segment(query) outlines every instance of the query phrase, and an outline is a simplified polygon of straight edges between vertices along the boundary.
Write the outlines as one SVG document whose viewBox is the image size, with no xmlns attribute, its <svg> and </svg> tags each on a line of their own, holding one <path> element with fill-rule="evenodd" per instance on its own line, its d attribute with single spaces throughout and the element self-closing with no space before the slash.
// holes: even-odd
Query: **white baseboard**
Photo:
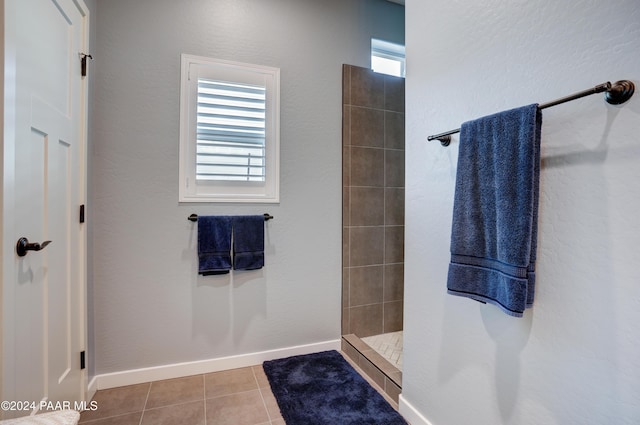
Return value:
<svg viewBox="0 0 640 425">
<path fill-rule="evenodd" d="M 341 350 L 341 339 L 322 342 L 253 353 L 199 361 L 189 362 L 110 373 L 95 376 L 89 386 L 99 390 L 148 382 L 214 372 L 256 365 L 260 364 L 265 361 L 297 355 L 308 354 L 330 350 Z"/>
<path fill-rule="evenodd" d="M 97 386 L 97 377 L 94 376 L 89 382 L 87 388 L 86 400 L 88 401 L 93 399 L 94 396 L 97 391 L 98 387 Z"/>
<path fill-rule="evenodd" d="M 399 411 L 404 418 L 412 425 L 434 425 L 426 419 L 423 415 L 400 394 L 399 399 Z"/>
</svg>

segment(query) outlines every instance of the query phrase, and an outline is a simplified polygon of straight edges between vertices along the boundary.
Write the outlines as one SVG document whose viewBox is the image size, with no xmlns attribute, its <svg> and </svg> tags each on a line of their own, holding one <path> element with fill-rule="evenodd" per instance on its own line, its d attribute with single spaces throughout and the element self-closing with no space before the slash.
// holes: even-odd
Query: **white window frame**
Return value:
<svg viewBox="0 0 640 425">
<path fill-rule="evenodd" d="M 232 202 L 279 203 L 279 164 L 280 70 L 276 68 L 216 59 L 185 54 L 181 54 L 180 131 L 179 168 L 179 202 Z M 265 148 L 265 182 L 246 181 L 196 180 L 196 142 L 197 104 L 198 78 L 205 78 L 213 80 L 260 85 L 266 88 Z"/>
</svg>

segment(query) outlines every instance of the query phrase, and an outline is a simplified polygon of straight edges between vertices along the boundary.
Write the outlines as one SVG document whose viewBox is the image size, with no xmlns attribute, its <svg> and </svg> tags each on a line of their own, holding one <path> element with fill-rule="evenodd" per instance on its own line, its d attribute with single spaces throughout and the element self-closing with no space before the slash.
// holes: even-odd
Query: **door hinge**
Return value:
<svg viewBox="0 0 640 425">
<path fill-rule="evenodd" d="M 81 76 L 84 77 L 87 75 L 87 58 L 92 59 L 93 61 L 93 59 L 92 55 L 83 53 L 80 53 L 81 63 Z"/>
<path fill-rule="evenodd" d="M 80 206 L 79 218 L 79 222 L 82 223 L 86 222 L 85 221 L 85 206 L 84 204 Z"/>
<path fill-rule="evenodd" d="M 85 350 L 80 353 L 80 369 L 82 370 L 86 368 Z"/>
</svg>

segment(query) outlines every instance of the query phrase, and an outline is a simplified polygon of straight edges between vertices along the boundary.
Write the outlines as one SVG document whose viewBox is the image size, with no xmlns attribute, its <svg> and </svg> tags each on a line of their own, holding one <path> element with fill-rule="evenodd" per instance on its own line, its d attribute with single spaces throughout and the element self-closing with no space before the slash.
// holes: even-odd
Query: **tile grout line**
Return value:
<svg viewBox="0 0 640 425">
<path fill-rule="evenodd" d="M 203 390 L 203 395 L 204 415 L 204 425 L 207 425 L 207 421 L 206 394 L 206 383 L 205 374 L 202 374 Z"/>
<path fill-rule="evenodd" d="M 383 254 L 382 277 L 382 330 L 384 333 L 385 327 L 385 307 L 384 302 L 385 298 L 386 276 L 385 271 L 387 267 L 386 248 L 386 237 L 387 215 L 387 170 L 387 149 L 386 110 L 383 113 L 383 128 L 382 135 L 384 151 L 383 168 L 382 172 L 384 173 L 383 178 L 384 183 L 383 186 L 383 230 L 384 234 L 383 239 Z M 386 107 L 386 79 L 383 79 L 383 106 Z"/>
<path fill-rule="evenodd" d="M 347 276 L 347 307 L 346 309 L 348 316 L 346 320 L 346 325 L 341 322 L 341 328 L 347 328 L 347 331 L 351 331 L 351 256 L 352 243 L 351 242 L 351 228 L 352 222 L 351 218 L 352 210 L 352 187 L 353 189 L 352 170 L 353 153 L 352 144 L 352 94 L 353 90 L 352 77 L 352 68 L 348 67 L 348 98 L 349 96 L 348 131 L 347 130 L 349 158 L 348 156 L 348 200 L 347 247 L 346 260 L 347 264 L 346 268 Z M 342 302 L 341 310 L 344 311 L 344 303 Z M 343 263 L 343 270 L 345 266 Z M 342 278 L 344 280 L 344 273 Z M 342 292 L 344 293 L 344 287 Z M 344 139 L 344 130 L 343 137 Z"/>
<path fill-rule="evenodd" d="M 223 398 L 232 396 L 234 395 L 251 393 L 257 391 L 255 390 L 259 390 L 259 388 L 255 388 L 248 390 L 244 390 L 231 393 L 228 393 L 211 397 L 206 399 L 207 400 L 211 400 Z"/>
<path fill-rule="evenodd" d="M 387 180 L 387 160 L 388 158 L 386 134 L 386 110 L 383 113 L 383 133 L 382 135 L 384 152 L 383 153 L 383 201 L 383 247 L 382 270 L 382 318 L 381 316 L 382 321 L 381 325 L 383 334 L 385 330 L 385 306 L 384 299 L 385 277 L 385 271 L 387 260 L 387 226 L 386 228 L 387 220 L 386 214 L 387 210 L 386 199 L 388 181 Z M 386 108 L 387 83 L 385 78 L 383 76 L 383 108 Z"/>
<path fill-rule="evenodd" d="M 253 374 L 254 378 L 255 381 L 263 404 L 263 406 L 267 414 L 269 424 L 271 423 L 273 419 L 272 420 L 271 415 L 265 401 L 264 396 L 262 392 L 262 389 L 256 375 L 255 371 L 251 366 L 251 370 Z"/>
<path fill-rule="evenodd" d="M 143 406 L 142 413 L 140 419 L 139 425 L 142 425 L 145 412 L 147 403 L 149 398 L 152 385 L 152 382 L 150 382 L 146 398 L 145 397 L 145 402 Z"/>
</svg>

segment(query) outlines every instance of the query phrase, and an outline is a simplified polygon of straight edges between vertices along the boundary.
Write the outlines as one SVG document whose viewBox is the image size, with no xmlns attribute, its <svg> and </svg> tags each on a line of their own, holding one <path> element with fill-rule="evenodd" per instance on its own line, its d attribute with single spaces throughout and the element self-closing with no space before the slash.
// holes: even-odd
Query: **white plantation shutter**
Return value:
<svg viewBox="0 0 640 425">
<path fill-rule="evenodd" d="M 268 67 L 213 59 L 183 54 L 182 59 L 181 84 L 180 149 L 180 174 L 179 201 L 184 202 L 279 202 L 279 69 Z"/>
<path fill-rule="evenodd" d="M 198 79 L 197 134 L 196 180 L 220 180 L 265 181 L 265 87 L 236 83 Z"/>
</svg>

